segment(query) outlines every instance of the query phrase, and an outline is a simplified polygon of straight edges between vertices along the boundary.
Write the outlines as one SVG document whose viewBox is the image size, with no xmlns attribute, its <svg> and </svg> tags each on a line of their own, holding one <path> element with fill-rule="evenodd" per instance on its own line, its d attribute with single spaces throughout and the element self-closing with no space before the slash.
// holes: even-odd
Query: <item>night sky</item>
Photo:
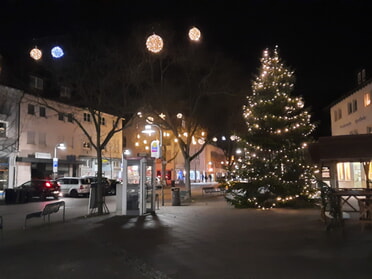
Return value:
<svg viewBox="0 0 372 279">
<path fill-rule="evenodd" d="M 189 27 L 196 25 L 203 33 L 203 44 L 212 49 L 222 51 L 226 56 L 239 61 L 247 76 L 248 85 L 257 72 L 262 51 L 267 47 L 272 48 L 278 44 L 280 57 L 294 70 L 296 75 L 295 94 L 304 96 L 306 106 L 310 106 L 316 118 L 321 117 L 321 111 L 330 104 L 349 92 L 357 86 L 357 72 L 366 68 L 367 78 L 372 77 L 372 19 L 371 15 L 372 5 L 371 1 L 354 0 L 326 1 L 307 0 L 285 1 L 248 0 L 244 1 L 187 1 L 147 0 L 143 1 L 109 0 L 2 0 L 0 23 L 0 53 L 5 48 L 14 47 L 20 49 L 24 47 L 27 52 L 32 48 L 32 38 L 42 38 L 67 34 L 77 27 L 91 29 L 99 27 L 117 32 L 123 30 L 123 36 L 136 24 L 153 23 L 153 31 L 161 35 L 161 30 L 157 30 L 157 22 L 166 21 L 178 32 L 186 33 Z"/>
</svg>

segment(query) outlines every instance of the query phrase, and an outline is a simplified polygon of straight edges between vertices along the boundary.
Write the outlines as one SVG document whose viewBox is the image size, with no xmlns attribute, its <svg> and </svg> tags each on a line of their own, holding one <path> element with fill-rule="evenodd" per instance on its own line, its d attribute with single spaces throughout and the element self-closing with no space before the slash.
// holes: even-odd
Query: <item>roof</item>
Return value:
<svg viewBox="0 0 372 279">
<path fill-rule="evenodd" d="M 340 136 L 320 137 L 316 143 L 309 144 L 309 150 L 310 156 L 312 161 L 316 163 L 328 161 L 349 162 L 357 162 L 372 161 L 372 134 L 364 134 L 362 135 L 344 135 Z"/>
</svg>

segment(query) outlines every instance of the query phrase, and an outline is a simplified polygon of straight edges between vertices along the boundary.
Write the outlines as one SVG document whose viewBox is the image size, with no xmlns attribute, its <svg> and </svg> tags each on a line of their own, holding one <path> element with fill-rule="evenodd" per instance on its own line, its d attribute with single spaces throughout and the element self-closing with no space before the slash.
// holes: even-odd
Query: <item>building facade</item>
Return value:
<svg viewBox="0 0 372 279">
<path fill-rule="evenodd" d="M 372 80 L 361 83 L 356 89 L 346 96 L 333 104 L 330 108 L 331 130 L 333 136 L 372 134 Z M 343 188 L 362 188 L 366 186 L 366 174 L 362 162 L 357 162 L 338 162 L 336 167 L 337 175 L 338 187 Z M 371 179 L 372 174 L 371 168 L 368 172 L 369 179 Z"/>
<path fill-rule="evenodd" d="M 9 127 L 6 136 L 6 140 L 1 141 L 3 147 L 6 142 L 15 141 L 14 147 L 8 153 L 8 157 L 2 156 L 2 161 L 7 160 L 8 174 L 2 173 L 3 180 L 7 180 L 6 188 L 12 188 L 32 178 L 50 178 L 54 176 L 53 161 L 54 156 L 58 159 L 57 170 L 57 177 L 66 176 L 74 176 L 97 175 L 97 165 L 96 150 L 92 147 L 88 138 L 73 120 L 75 117 L 87 131 L 94 140 L 96 133 L 90 113 L 86 110 L 28 94 L 19 94 L 20 98 L 7 102 L 12 104 L 12 109 L 10 115 L 2 114 L 1 123 L 6 123 Z M 116 179 L 120 178 L 122 153 L 122 132 L 115 133 L 103 151 L 103 175 L 109 178 Z M 103 114 L 101 121 L 101 139 L 105 138 L 111 128 L 115 115 Z M 62 143 L 67 148 L 61 151 L 58 147 Z"/>
<path fill-rule="evenodd" d="M 16 158 L 18 153 L 19 133 L 19 107 L 20 101 L 23 95 L 23 91 L 0 85 L 0 191 L 13 186 L 14 185 L 15 177 L 15 173 Z"/>
</svg>

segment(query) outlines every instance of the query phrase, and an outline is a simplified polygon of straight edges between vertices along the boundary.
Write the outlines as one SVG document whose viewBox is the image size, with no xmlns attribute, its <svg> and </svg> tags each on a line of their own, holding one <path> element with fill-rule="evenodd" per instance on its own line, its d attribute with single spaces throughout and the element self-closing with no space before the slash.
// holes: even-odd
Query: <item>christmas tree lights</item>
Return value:
<svg viewBox="0 0 372 279">
<path fill-rule="evenodd" d="M 255 207 L 266 209 L 296 200 L 300 197 L 306 199 L 311 193 L 312 166 L 307 163 L 304 154 L 307 144 L 311 139 L 311 134 L 316 126 L 310 122 L 311 117 L 304 104 L 303 98 L 292 96 L 295 80 L 294 72 L 284 65 L 279 56 L 277 46 L 272 53 L 268 49 L 264 51 L 258 75 L 252 83 L 252 95 L 247 96 L 247 102 L 243 107 L 243 114 L 247 127 L 247 132 L 243 142 L 244 149 L 236 163 L 236 176 L 248 182 L 235 185 L 228 201 L 239 207 Z M 234 196 L 234 192 L 240 194 Z"/>
</svg>

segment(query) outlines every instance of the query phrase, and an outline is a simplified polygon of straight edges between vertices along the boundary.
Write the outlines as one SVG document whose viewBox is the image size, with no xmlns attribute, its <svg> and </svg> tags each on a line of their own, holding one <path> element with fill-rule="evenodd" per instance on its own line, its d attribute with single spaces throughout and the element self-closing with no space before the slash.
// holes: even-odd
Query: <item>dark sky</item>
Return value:
<svg viewBox="0 0 372 279">
<path fill-rule="evenodd" d="M 123 31 L 123 37 L 133 24 L 154 22 L 154 31 L 158 33 L 156 21 L 168 21 L 177 32 L 186 32 L 189 27 L 194 25 L 200 28 L 203 34 L 203 41 L 208 47 L 220 50 L 227 56 L 238 60 L 247 74 L 247 84 L 251 81 L 259 65 L 259 59 L 264 49 L 279 46 L 280 56 L 295 72 L 297 80 L 295 89 L 297 94 L 303 96 L 307 105 L 311 106 L 314 114 L 318 115 L 322 109 L 356 87 L 357 73 L 360 69 L 366 68 L 368 78 L 372 76 L 372 6 L 371 1 L 353 0 L 328 1 L 324 0 L 270 1 L 265 0 L 227 1 L 200 1 L 139 0 L 133 1 L 114 0 L 2 0 L 0 23 L 0 48 L 16 44 L 20 48 L 31 49 L 30 39 L 66 34 L 78 26 L 92 29 L 102 26 L 108 30 Z"/>
</svg>

